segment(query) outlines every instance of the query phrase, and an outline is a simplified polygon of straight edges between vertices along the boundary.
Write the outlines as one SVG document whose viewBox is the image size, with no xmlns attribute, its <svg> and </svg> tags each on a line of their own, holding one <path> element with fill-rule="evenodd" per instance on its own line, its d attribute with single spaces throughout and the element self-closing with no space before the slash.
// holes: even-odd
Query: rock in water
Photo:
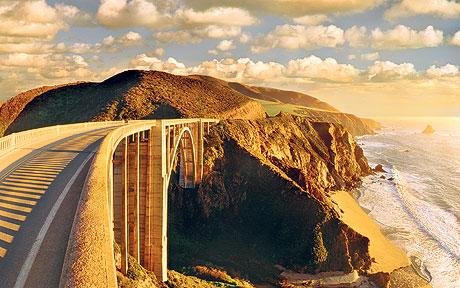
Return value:
<svg viewBox="0 0 460 288">
<path fill-rule="evenodd" d="M 382 168 L 384 167 L 380 164 L 378 164 L 374 167 L 376 168 L 371 169 L 375 172 L 386 173 L 386 171 Z"/>
<path fill-rule="evenodd" d="M 424 129 L 422 133 L 425 134 L 432 134 L 436 131 L 435 130 L 432 126 L 428 124 L 426 128 Z"/>
</svg>

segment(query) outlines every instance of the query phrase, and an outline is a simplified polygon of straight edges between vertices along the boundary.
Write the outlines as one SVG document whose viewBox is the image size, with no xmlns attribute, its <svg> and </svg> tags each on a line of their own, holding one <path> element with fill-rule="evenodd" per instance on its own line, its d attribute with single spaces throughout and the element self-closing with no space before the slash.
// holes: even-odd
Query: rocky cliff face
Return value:
<svg viewBox="0 0 460 288">
<path fill-rule="evenodd" d="M 234 269 L 251 278 L 258 277 L 260 271 L 273 269 L 275 264 L 302 272 L 366 270 L 370 264 L 368 252 L 368 239 L 357 233 L 341 222 L 327 195 L 329 190 L 351 188 L 358 184 L 360 176 L 370 173 L 370 169 L 360 147 L 356 145 L 351 135 L 340 126 L 331 123 L 311 122 L 303 118 L 285 115 L 278 117 L 256 120 L 226 120 L 215 126 L 206 140 L 205 159 L 205 176 L 197 192 L 185 191 L 173 185 L 170 204 L 173 216 L 172 230 L 183 236 L 172 236 L 170 252 L 180 248 L 176 240 L 192 238 L 201 243 L 192 249 L 200 251 L 187 259 L 176 250 L 171 256 L 171 263 L 178 265 L 177 259 L 182 259 L 181 265 L 190 264 L 194 261 L 211 262 L 229 269 Z M 235 259 L 234 251 L 230 252 L 228 247 L 235 247 L 244 259 Z M 201 244 L 205 251 L 200 250 Z"/>
</svg>

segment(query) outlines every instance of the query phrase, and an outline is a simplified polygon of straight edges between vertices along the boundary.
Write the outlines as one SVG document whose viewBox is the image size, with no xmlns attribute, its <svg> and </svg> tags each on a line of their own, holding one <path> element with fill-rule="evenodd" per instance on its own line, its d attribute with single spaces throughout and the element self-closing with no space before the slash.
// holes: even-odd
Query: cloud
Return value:
<svg viewBox="0 0 460 288">
<path fill-rule="evenodd" d="M 460 46 L 460 31 L 457 31 L 454 35 L 450 40 L 449 42 L 451 45 Z"/>
<path fill-rule="evenodd" d="M 102 39 L 102 41 L 94 44 L 88 43 L 75 43 L 68 45 L 62 42 L 52 46 L 49 52 L 58 53 L 67 53 L 82 54 L 91 53 L 95 54 L 103 52 L 116 52 L 121 50 L 122 48 L 143 45 L 144 43 L 143 36 L 136 32 L 130 31 L 126 33 L 117 37 L 110 35 Z M 1 51 L 1 44 L 0 46 L 0 53 Z"/>
<path fill-rule="evenodd" d="M 354 0 L 337 0 L 333 1 L 329 0 L 272 0 L 268 4 L 266 0 L 254 0 L 250 1 L 242 0 L 186 0 L 186 3 L 192 7 L 199 9 L 205 9 L 211 7 L 221 6 L 232 7 L 239 7 L 253 11 L 256 13 L 265 13 L 285 16 L 298 17 L 315 14 L 342 13 L 364 11 L 375 7 L 382 3 L 382 0 L 362 0 L 358 1 Z"/>
<path fill-rule="evenodd" d="M 369 79 L 377 81 L 385 81 L 395 79 L 410 78 L 416 76 L 417 73 L 412 63 L 408 63 L 396 64 L 390 61 L 375 61 L 373 65 L 368 69 L 368 75 Z"/>
<path fill-rule="evenodd" d="M 223 7 L 216 7 L 203 11 L 196 11 L 192 9 L 179 10 L 176 12 L 175 21 L 180 23 L 184 26 L 203 25 L 203 26 L 210 25 L 237 26 L 249 26 L 256 23 L 257 19 L 252 16 L 248 11 L 239 8 Z"/>
<path fill-rule="evenodd" d="M 445 18 L 455 18 L 460 16 L 460 5 L 457 1 L 449 0 L 403 0 L 398 3 L 394 5 L 388 10 L 385 13 L 385 17 L 390 20 L 394 20 L 398 18 L 413 16 L 418 15 L 432 15 Z"/>
<path fill-rule="evenodd" d="M 285 65 L 275 62 L 254 61 L 248 58 L 241 58 L 237 59 L 229 58 L 202 62 L 197 65 L 187 67 L 173 58 L 164 61 L 154 57 L 148 57 L 145 53 L 135 57 L 131 63 L 134 68 L 149 69 L 159 69 L 164 71 L 183 75 L 188 74 L 202 74 L 217 77 L 229 81 L 238 81 L 257 84 L 264 83 L 289 83 L 293 82 L 302 83 L 311 83 L 313 80 L 331 82 L 345 82 L 359 80 L 361 71 L 348 64 L 341 64 L 332 58 L 328 58 L 322 59 L 313 55 L 300 59 L 294 59 L 290 61 Z"/>
<path fill-rule="evenodd" d="M 140 54 L 135 57 L 131 62 L 132 66 L 137 69 L 150 70 L 154 70 L 165 71 L 171 73 L 182 75 L 186 74 L 187 70 L 185 64 L 179 62 L 175 59 L 170 57 L 165 61 L 159 59 L 153 56 L 151 57 L 145 54 Z"/>
<path fill-rule="evenodd" d="M 3 1 L 0 5 L 0 21 L 3 25 L 0 25 L 0 36 L 21 37 L 38 38 L 52 40 L 59 31 L 69 29 L 69 24 L 78 25 L 87 25 L 91 20 L 91 16 L 75 7 L 74 6 L 61 4 L 54 6 L 48 5 L 45 0 L 35 0 L 31 1 Z"/>
<path fill-rule="evenodd" d="M 220 39 L 237 37 L 242 35 L 241 27 L 235 26 L 223 26 L 209 25 L 209 26 L 191 29 L 188 31 L 181 30 L 169 31 L 163 31 L 159 32 L 154 35 L 155 39 L 163 43 L 173 42 L 183 44 L 198 43 L 207 38 L 212 39 Z"/>
<path fill-rule="evenodd" d="M 378 52 L 375 52 L 371 53 L 366 53 L 361 55 L 361 59 L 364 60 L 370 61 L 374 61 L 380 58 L 380 56 Z"/>
<path fill-rule="evenodd" d="M 445 66 L 437 67 L 433 65 L 428 69 L 426 71 L 427 76 L 431 77 L 432 78 L 436 78 L 448 76 L 450 77 L 457 76 L 459 73 L 459 69 L 457 66 L 450 64 L 446 64 Z"/>
<path fill-rule="evenodd" d="M 235 49 L 235 46 L 232 40 L 222 40 L 216 47 L 216 49 L 223 52 Z"/>
<path fill-rule="evenodd" d="M 314 15 L 306 15 L 301 17 L 297 17 L 292 20 L 297 24 L 306 25 L 318 25 L 325 22 L 328 22 L 329 20 L 328 16 L 324 14 L 318 14 Z"/>
<path fill-rule="evenodd" d="M 40 77 L 48 79 L 54 79 L 74 77 L 79 78 L 86 77 L 91 74 L 90 70 L 88 68 L 89 65 L 83 57 L 79 55 L 45 54 L 36 54 L 14 53 L 0 57 L 0 67 L 6 71 L 15 71 L 23 73 L 35 74 L 35 77 Z"/>
<path fill-rule="evenodd" d="M 251 15 L 248 11 L 240 8 L 228 7 L 214 7 L 201 11 L 183 7 L 177 8 L 173 7 L 171 11 L 160 10 L 154 3 L 146 0 L 103 0 L 97 13 L 97 19 L 102 25 L 113 28 L 142 27 L 156 31 L 154 37 L 159 41 L 164 43 L 168 42 L 172 42 L 185 44 L 190 43 L 197 43 L 207 38 L 216 39 L 221 39 L 242 36 L 241 28 L 255 24 L 258 20 Z"/>
<path fill-rule="evenodd" d="M 372 46 L 377 49 L 387 49 L 391 50 L 402 49 L 406 49 L 410 48 L 413 49 L 427 47 L 436 47 L 443 43 L 443 31 L 434 29 L 433 26 L 429 26 L 425 29 L 420 31 L 414 30 L 412 28 L 402 25 L 398 25 L 393 29 L 385 31 L 382 31 L 378 28 L 374 29 L 371 34 Z"/>
<path fill-rule="evenodd" d="M 256 40 L 254 44 L 252 45 L 251 50 L 256 53 L 265 51 L 274 48 L 282 48 L 290 50 L 303 49 L 313 49 L 323 47 L 335 47 L 340 46 L 345 42 L 343 30 L 333 25 L 325 26 L 320 25 L 318 26 L 314 26 L 292 25 L 286 24 L 284 25 L 276 26 L 275 30 L 270 31 L 267 35 Z"/>
<path fill-rule="evenodd" d="M 132 27 L 143 27 L 152 28 L 157 27 L 161 24 L 162 16 L 153 3 L 146 0 L 101 0 L 101 4 L 97 12 L 97 19 L 101 25 L 113 28 Z"/>
<path fill-rule="evenodd" d="M 302 59 L 291 60 L 288 62 L 286 74 L 288 77 L 318 79 L 324 79 L 339 82 L 347 82 L 357 78 L 360 72 L 360 71 L 351 65 L 347 64 L 339 64 L 334 58 L 326 58 L 323 60 L 320 58 L 313 55 Z"/>
<path fill-rule="evenodd" d="M 344 36 L 350 47 L 366 47 L 368 44 L 369 40 L 367 34 L 367 28 L 363 26 L 357 27 L 359 26 L 352 26 L 352 27 L 346 30 Z"/>
</svg>

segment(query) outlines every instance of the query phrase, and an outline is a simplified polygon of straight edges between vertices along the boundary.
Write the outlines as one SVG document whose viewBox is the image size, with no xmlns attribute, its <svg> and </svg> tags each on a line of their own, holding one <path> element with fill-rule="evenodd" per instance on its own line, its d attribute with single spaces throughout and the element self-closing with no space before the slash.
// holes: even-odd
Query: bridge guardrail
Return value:
<svg viewBox="0 0 460 288">
<path fill-rule="evenodd" d="M 11 134 L 0 138 L 0 158 L 9 153 L 33 141 L 41 140 L 45 137 L 55 137 L 61 134 L 77 130 L 83 130 L 92 128 L 103 127 L 107 127 L 112 126 L 123 123 L 123 121 L 106 121 L 104 122 L 89 122 L 72 124 L 51 126 L 49 127 L 39 128 Z"/>
<path fill-rule="evenodd" d="M 129 121 L 129 125 L 123 126 L 113 130 L 105 137 L 99 147 L 91 164 L 76 212 L 70 235 L 60 280 L 60 288 L 81 287 L 117 287 L 116 270 L 113 247 L 114 243 L 111 201 L 110 191 L 112 183 L 112 156 L 118 144 L 123 138 L 135 133 L 150 129 L 155 126 L 160 125 L 184 124 L 196 121 L 202 121 L 216 124 L 220 120 L 212 119 L 194 118 L 187 119 L 139 120 Z"/>
<path fill-rule="evenodd" d="M 60 287 L 117 287 L 116 271 L 113 248 L 113 239 L 110 209 L 109 204 L 111 200 L 109 193 L 112 179 L 111 172 L 111 157 L 116 146 L 125 136 L 148 129 L 156 125 L 157 121 L 128 121 L 132 125 L 119 127 L 110 132 L 103 140 L 92 161 L 76 212 L 70 235 L 60 280 Z"/>
</svg>

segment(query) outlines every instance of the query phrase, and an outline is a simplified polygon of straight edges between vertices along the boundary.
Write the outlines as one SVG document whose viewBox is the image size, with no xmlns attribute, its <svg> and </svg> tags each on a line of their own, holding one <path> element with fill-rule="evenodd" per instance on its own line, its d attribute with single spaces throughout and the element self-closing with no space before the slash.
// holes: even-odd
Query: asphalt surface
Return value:
<svg viewBox="0 0 460 288">
<path fill-rule="evenodd" d="M 28 287 L 58 287 L 69 236 L 80 196 L 93 155 L 101 140 L 111 129 L 104 129 L 87 132 L 67 137 L 40 148 L 32 150 L 0 172 L 0 288 L 6 288 L 13 287 L 17 288 Z"/>
</svg>

